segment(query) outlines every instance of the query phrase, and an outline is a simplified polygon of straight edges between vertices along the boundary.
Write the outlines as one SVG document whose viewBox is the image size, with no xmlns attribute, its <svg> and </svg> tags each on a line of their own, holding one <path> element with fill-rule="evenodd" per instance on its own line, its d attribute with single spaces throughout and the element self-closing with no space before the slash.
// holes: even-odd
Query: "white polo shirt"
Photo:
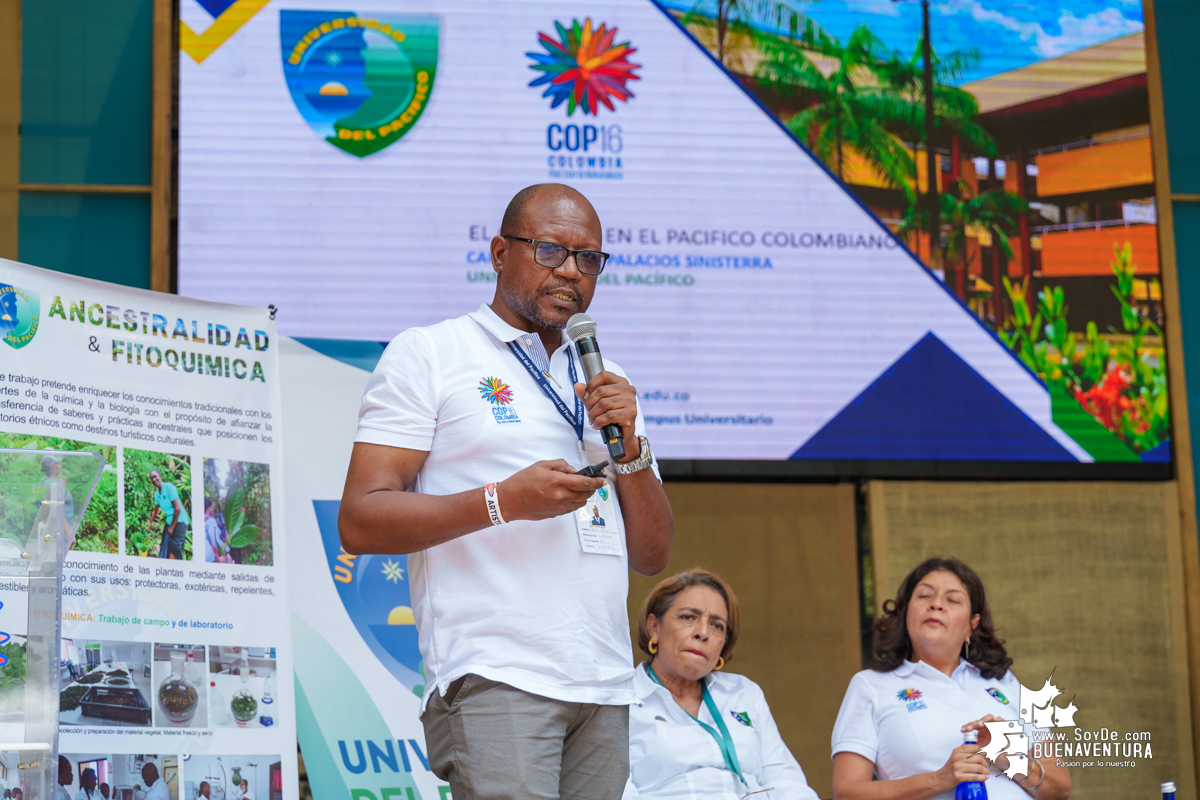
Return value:
<svg viewBox="0 0 1200 800">
<path fill-rule="evenodd" d="M 1006 719 L 1019 720 L 1020 684 L 1010 669 L 1002 678 L 984 679 L 976 667 L 963 659 L 950 677 L 924 662 L 907 662 L 887 673 L 864 670 L 853 677 L 843 700 L 832 736 L 832 753 L 855 752 L 873 762 L 879 780 L 893 780 L 943 768 L 953 749 L 963 744 L 962 725 L 990 714 Z M 989 800 L 1028 800 L 1030 795 L 993 766 L 986 784 Z M 936 796 L 931 800 L 953 800 L 954 790 Z"/>
<path fill-rule="evenodd" d="M 714 671 L 704 680 L 731 736 L 746 786 L 727 768 L 719 744 L 676 701 L 667 689 L 651 680 L 643 664 L 636 669 L 635 687 L 640 703 L 630 708 L 630 776 L 622 800 L 737 800 L 749 792 L 771 788 L 770 797 L 782 800 L 817 800 L 818 794 L 808 785 L 802 769 L 783 741 L 759 686 L 744 676 Z M 706 704 L 702 704 L 698 718 L 716 729 L 716 725 Z"/>
<path fill-rule="evenodd" d="M 584 553 L 572 515 L 538 521 L 515 521 L 475 532 L 408 556 L 410 592 L 427 682 L 421 711 L 435 691 L 443 694 L 454 679 L 472 673 L 545 697 L 571 702 L 623 705 L 634 702 L 632 656 L 627 613 L 627 548 L 618 556 Z M 537 461 L 561 458 L 578 467 L 610 459 L 599 432 L 584 420 L 585 458 L 580 458 L 576 432 L 505 344 L 527 335 L 504 322 L 485 304 L 469 315 L 401 333 L 389 345 L 369 381 L 362 404 L 356 441 L 426 451 L 430 453 L 410 490 L 431 495 L 455 494 L 505 479 Z M 551 383 L 569 409 L 575 408 L 565 338 L 550 356 Z M 617 527 L 625 538 L 620 506 L 613 484 Z M 579 380 L 586 382 L 577 353 L 573 355 Z M 620 367 L 606 359 L 606 370 L 624 376 Z M 644 435 L 644 422 L 639 409 L 635 430 Z M 502 489 L 498 497 L 501 513 L 506 509 Z"/>
</svg>

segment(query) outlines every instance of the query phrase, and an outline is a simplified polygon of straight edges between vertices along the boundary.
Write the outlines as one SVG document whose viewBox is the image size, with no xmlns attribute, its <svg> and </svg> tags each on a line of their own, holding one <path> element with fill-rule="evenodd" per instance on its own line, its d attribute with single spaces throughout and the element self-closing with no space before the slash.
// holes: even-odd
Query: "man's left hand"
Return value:
<svg viewBox="0 0 1200 800">
<path fill-rule="evenodd" d="M 611 423 L 621 427 L 626 456 L 621 463 L 627 463 L 640 457 L 640 447 L 635 430 L 635 423 L 637 411 L 637 392 L 628 380 L 613 373 L 605 371 L 595 376 L 585 385 L 577 382 L 573 388 L 584 403 L 592 426 L 598 430 Z"/>
</svg>

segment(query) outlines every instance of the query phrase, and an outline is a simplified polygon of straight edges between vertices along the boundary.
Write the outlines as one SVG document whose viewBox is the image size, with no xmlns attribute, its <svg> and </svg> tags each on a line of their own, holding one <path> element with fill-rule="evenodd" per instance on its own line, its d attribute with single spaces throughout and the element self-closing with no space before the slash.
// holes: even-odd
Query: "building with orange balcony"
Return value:
<svg viewBox="0 0 1200 800">
<path fill-rule="evenodd" d="M 1113 248 L 1130 241 L 1139 278 L 1136 291 L 1154 320 L 1161 322 L 1161 290 L 1158 280 L 1158 252 L 1143 34 L 1139 33 L 965 85 L 979 101 L 982 125 L 992 134 L 1004 156 L 1003 164 L 988 165 L 987 158 L 976 161 L 983 186 L 1002 184 L 1030 201 L 1032 209 L 1013 244 L 1014 256 L 1001 270 L 1015 280 L 1030 276 L 1030 298 L 1046 284 L 1064 287 L 1069 307 L 1068 321 L 1072 330 L 1082 330 L 1088 321 L 1095 321 L 1101 332 L 1120 327 L 1119 305 L 1111 295 Z M 983 261 L 996 260 L 989 251 Z"/>
<path fill-rule="evenodd" d="M 1068 301 L 1068 324 L 1078 332 L 1094 320 L 1102 332 L 1120 327 L 1119 305 L 1111 295 L 1113 246 L 1131 242 L 1139 274 L 1138 291 L 1153 319 L 1161 320 L 1156 221 L 1149 133 L 1149 106 L 1143 33 L 1137 33 L 966 84 L 980 106 L 979 122 L 997 143 L 998 158 L 963 151 L 957 138 L 945 130 L 935 142 L 940 166 L 935 185 L 942 192 L 962 178 L 973 194 L 1000 186 L 1021 196 L 1031 205 L 1010 242 L 1011 258 L 983 229 L 968 229 L 961 255 L 941 259 L 947 284 L 994 326 L 1003 322 L 1010 310 L 1001 284 L 1004 276 L 1017 283 L 1027 278 L 1030 302 L 1045 284 L 1063 285 Z M 841 179 L 873 212 L 896 230 L 909 206 L 904 191 L 885 180 L 864 157 L 847 147 L 842 156 Z M 804 106 L 805 99 L 778 96 L 749 77 L 753 64 L 747 64 L 742 83 L 784 121 Z M 917 192 L 925 192 L 928 182 L 924 149 L 904 141 L 915 161 Z M 921 232 L 907 242 L 924 263 L 930 264 L 928 236 Z M 943 242 L 962 233 L 943 228 Z"/>
</svg>

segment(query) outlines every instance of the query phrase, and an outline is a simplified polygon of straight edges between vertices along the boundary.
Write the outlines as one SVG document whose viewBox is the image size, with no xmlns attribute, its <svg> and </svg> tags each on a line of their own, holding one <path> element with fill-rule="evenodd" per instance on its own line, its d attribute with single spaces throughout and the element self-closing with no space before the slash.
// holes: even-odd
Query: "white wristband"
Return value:
<svg viewBox="0 0 1200 800">
<path fill-rule="evenodd" d="M 489 483 L 484 488 L 484 493 L 485 501 L 489 517 L 493 526 L 505 524 L 505 521 L 502 516 L 500 510 L 498 500 L 496 483 Z"/>
</svg>

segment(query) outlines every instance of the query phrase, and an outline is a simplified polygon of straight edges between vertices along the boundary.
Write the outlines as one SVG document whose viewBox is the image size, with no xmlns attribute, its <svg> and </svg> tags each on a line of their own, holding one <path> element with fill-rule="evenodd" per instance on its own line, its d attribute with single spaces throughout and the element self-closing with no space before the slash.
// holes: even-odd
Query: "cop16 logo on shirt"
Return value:
<svg viewBox="0 0 1200 800">
<path fill-rule="evenodd" d="M 481 397 L 492 405 L 492 411 L 497 423 L 500 424 L 520 422 L 518 415 L 511 405 L 513 398 L 513 391 L 509 385 L 497 377 L 486 377 L 481 379 L 477 387 Z"/>
<path fill-rule="evenodd" d="M 915 711 L 927 708 L 926 704 L 922 699 L 922 692 L 915 688 L 906 688 L 899 691 L 896 697 L 906 704 L 907 711 L 911 713 Z"/>
</svg>

